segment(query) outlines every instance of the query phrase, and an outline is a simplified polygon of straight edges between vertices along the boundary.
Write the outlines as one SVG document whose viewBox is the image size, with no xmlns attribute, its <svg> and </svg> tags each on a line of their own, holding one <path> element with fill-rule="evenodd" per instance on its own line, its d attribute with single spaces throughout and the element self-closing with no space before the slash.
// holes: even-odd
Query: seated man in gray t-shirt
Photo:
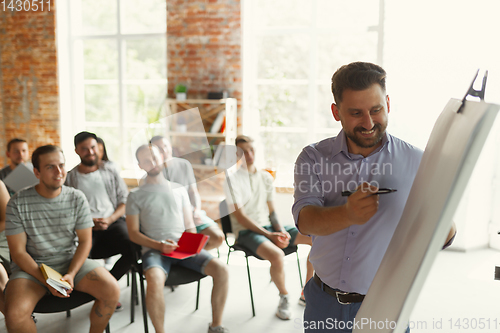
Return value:
<svg viewBox="0 0 500 333">
<path fill-rule="evenodd" d="M 92 228 L 93 224 L 87 200 L 81 191 L 63 185 L 66 178 L 65 159 L 61 149 L 56 146 L 48 145 L 37 148 L 32 156 L 35 176 L 40 180 L 39 184 L 20 191 L 13 196 L 7 205 L 6 222 L 6 234 L 12 260 L 12 274 L 5 290 L 6 305 L 5 322 L 9 332 L 36 332 L 35 323 L 30 318 L 34 308 L 40 299 L 49 292 L 56 297 L 66 297 L 47 284 L 38 265 L 46 264 L 61 274 L 63 279 L 75 289 L 92 295 L 96 300 L 90 315 L 90 332 L 102 332 L 106 327 L 119 299 L 120 289 L 116 279 L 103 267 L 99 263 L 87 258 L 92 246 Z M 71 288 L 68 297 L 71 297 Z"/>
<path fill-rule="evenodd" d="M 184 186 L 188 192 L 193 218 L 196 228 L 196 232 L 204 234 L 210 237 L 205 249 L 210 250 L 219 247 L 223 242 L 225 237 L 220 227 L 207 215 L 205 211 L 201 209 L 201 197 L 197 188 L 197 184 L 192 165 L 187 159 L 172 157 L 172 148 L 170 142 L 164 136 L 154 136 L 149 142 L 155 145 L 159 148 L 166 166 L 163 170 L 163 175 L 167 180 L 178 183 Z"/>
<path fill-rule="evenodd" d="M 181 260 L 174 259 L 161 255 L 161 253 L 171 253 L 177 246 L 177 242 L 183 232 L 196 232 L 191 213 L 187 193 L 183 186 L 169 181 L 164 178 L 162 171 L 163 165 L 160 152 L 156 146 L 144 145 L 138 148 L 136 155 L 140 167 L 147 172 L 147 176 L 142 185 L 132 191 L 129 195 L 126 206 L 126 218 L 129 235 L 131 241 L 143 247 L 142 264 L 147 283 L 146 304 L 152 322 L 157 333 L 164 332 L 165 299 L 163 295 L 164 285 L 171 266 L 177 264 L 213 277 L 212 302 L 212 322 L 209 326 L 208 332 L 229 332 L 222 324 L 222 316 L 228 290 L 228 270 L 224 264 L 205 250 L 193 257 Z"/>
</svg>

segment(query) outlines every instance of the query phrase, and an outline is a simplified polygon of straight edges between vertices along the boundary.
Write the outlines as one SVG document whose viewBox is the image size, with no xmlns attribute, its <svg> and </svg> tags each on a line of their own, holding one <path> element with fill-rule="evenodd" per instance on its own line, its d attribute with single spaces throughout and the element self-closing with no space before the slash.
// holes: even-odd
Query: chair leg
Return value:
<svg viewBox="0 0 500 333">
<path fill-rule="evenodd" d="M 131 281 L 132 279 L 131 296 L 131 303 L 130 301 L 131 312 L 130 317 L 131 315 L 131 323 L 134 323 L 135 319 L 135 309 L 136 301 L 138 301 L 137 290 L 136 273 L 135 271 L 131 271 L 132 276 Z M 128 276 L 127 274 L 127 278 L 128 280 Z"/>
<path fill-rule="evenodd" d="M 131 272 L 130 269 L 127 273 L 127 287 L 131 286 L 130 285 L 130 277 L 129 276 Z"/>
<path fill-rule="evenodd" d="M 142 305 L 143 311 L 144 331 L 145 333 L 149 333 L 148 326 L 148 321 L 146 304 L 145 297 L 144 277 L 139 272 L 140 278 L 141 298 Z"/>
<path fill-rule="evenodd" d="M 71 311 L 69 310 L 67 310 L 66 313 L 67 318 L 71 317 Z"/>
<path fill-rule="evenodd" d="M 254 318 L 255 316 L 255 310 L 254 306 L 253 293 L 251 283 L 250 270 L 249 268 L 248 257 L 246 256 L 247 271 L 248 277 L 249 287 L 251 300 L 252 312 Z"/>
<path fill-rule="evenodd" d="M 108 325 L 106 327 L 106 333 L 110 333 L 110 327 L 108 322 Z"/>
<path fill-rule="evenodd" d="M 300 261 L 299 258 L 298 251 L 296 251 L 297 260 L 298 268 L 299 276 L 302 290 L 304 286 L 303 285 L 303 281 L 301 273 Z"/>
<path fill-rule="evenodd" d="M 226 264 L 230 263 L 229 262 L 229 259 L 231 251 L 231 248 L 229 248 L 227 256 L 227 260 Z"/>
<path fill-rule="evenodd" d="M 196 305 L 195 311 L 198 310 L 199 303 L 200 289 L 200 284 L 201 280 L 198 280 L 197 288 L 197 292 Z"/>
</svg>

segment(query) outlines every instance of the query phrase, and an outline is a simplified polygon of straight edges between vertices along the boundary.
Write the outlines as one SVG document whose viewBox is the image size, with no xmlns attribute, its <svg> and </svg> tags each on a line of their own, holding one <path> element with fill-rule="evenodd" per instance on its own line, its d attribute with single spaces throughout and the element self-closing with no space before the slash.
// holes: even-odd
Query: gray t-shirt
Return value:
<svg viewBox="0 0 500 333">
<path fill-rule="evenodd" d="M 140 227 L 140 231 L 150 238 L 159 241 L 169 239 L 178 241 L 185 229 L 184 216 L 181 209 L 191 206 L 190 205 L 186 190 L 181 185 L 167 181 L 161 184 L 145 184 L 132 190 L 129 194 L 126 206 L 126 215 L 139 215 Z M 143 247 L 143 253 L 149 250 L 149 248 Z"/>
<path fill-rule="evenodd" d="M 24 232 L 27 236 L 26 250 L 38 264 L 44 263 L 48 265 L 59 265 L 71 261 L 76 250 L 77 235 L 75 230 L 91 228 L 93 223 L 87 201 L 82 191 L 62 185 L 62 191 L 57 197 L 49 199 L 39 195 L 34 186 L 20 191 L 13 196 L 8 203 L 6 213 L 6 236 L 19 234 Z M 13 270 L 17 267 L 16 263 L 12 263 Z"/>
<path fill-rule="evenodd" d="M 190 162 L 184 159 L 174 157 L 166 162 L 167 167 L 163 169 L 164 177 L 168 180 L 172 182 L 178 183 L 184 186 L 187 191 L 189 191 L 189 186 L 196 183 L 196 179 L 194 173 L 193 168 Z M 192 207 L 196 206 L 195 198 L 190 198 Z"/>
<path fill-rule="evenodd" d="M 84 193 L 90 206 L 91 214 L 93 218 L 106 218 L 112 215 L 115 211 L 112 203 L 108 195 L 100 172 L 98 170 L 86 174 L 77 172 L 78 184 L 78 189 Z"/>
</svg>

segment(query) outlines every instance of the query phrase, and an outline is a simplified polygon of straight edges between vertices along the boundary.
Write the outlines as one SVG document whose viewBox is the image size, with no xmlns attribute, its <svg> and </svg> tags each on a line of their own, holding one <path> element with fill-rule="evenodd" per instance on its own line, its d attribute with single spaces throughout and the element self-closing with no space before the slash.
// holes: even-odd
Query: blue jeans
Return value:
<svg viewBox="0 0 500 333">
<path fill-rule="evenodd" d="M 335 297 L 323 291 L 316 283 L 314 279 L 310 279 L 304 288 L 304 294 L 306 301 L 306 307 L 304 313 L 304 320 L 302 324 L 305 332 L 318 333 L 323 332 L 334 333 L 352 333 L 353 326 L 361 329 L 361 323 L 358 321 L 354 321 L 356 315 L 362 303 L 340 304 Z M 299 324 L 297 318 L 295 324 Z M 408 327 L 406 333 L 410 332 Z M 364 328 L 368 327 L 366 323 Z"/>
</svg>

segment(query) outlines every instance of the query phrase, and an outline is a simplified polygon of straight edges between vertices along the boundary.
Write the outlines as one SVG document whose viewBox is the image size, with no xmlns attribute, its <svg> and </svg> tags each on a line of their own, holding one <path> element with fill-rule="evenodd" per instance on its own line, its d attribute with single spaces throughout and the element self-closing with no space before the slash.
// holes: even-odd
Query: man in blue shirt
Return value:
<svg viewBox="0 0 500 333">
<path fill-rule="evenodd" d="M 390 101 L 385 89 L 385 71 L 379 66 L 369 63 L 356 62 L 339 68 L 332 78 L 332 90 L 335 102 L 332 106 L 333 117 L 342 124 L 342 129 L 337 136 L 305 147 L 297 159 L 295 167 L 295 202 L 292 209 L 296 224 L 301 233 L 311 235 L 313 243 L 309 258 L 316 273 L 306 286 L 304 292 L 307 302 L 302 325 L 306 331 L 350 332 L 357 312 L 379 266 L 401 216 L 420 162 L 423 151 L 387 133 L 388 115 L 390 111 Z M 394 188 L 398 191 L 381 196 L 374 194 L 380 188 Z M 447 245 L 456 232 L 453 225 L 447 240 Z M 356 191 L 346 198 L 341 195 L 342 191 Z"/>
</svg>

